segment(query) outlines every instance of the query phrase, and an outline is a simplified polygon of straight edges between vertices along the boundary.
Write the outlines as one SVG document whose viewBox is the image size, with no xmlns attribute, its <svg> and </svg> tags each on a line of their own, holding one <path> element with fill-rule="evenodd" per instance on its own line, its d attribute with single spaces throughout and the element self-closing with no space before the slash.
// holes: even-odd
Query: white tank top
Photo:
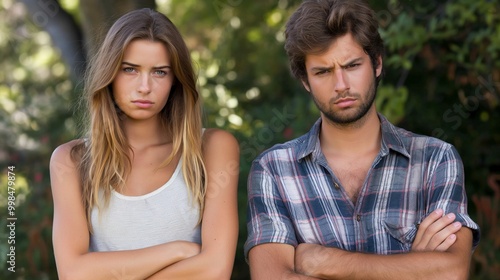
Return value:
<svg viewBox="0 0 500 280">
<path fill-rule="evenodd" d="M 153 192 L 140 196 L 125 196 L 113 190 L 110 196 L 109 206 L 102 211 L 101 216 L 96 206 L 91 213 L 91 221 L 93 232 L 90 237 L 89 251 L 113 251 L 138 249 L 173 241 L 182 240 L 201 243 L 201 236 L 200 225 L 197 225 L 199 214 L 199 206 L 192 200 L 183 177 L 181 159 L 178 164 L 171 178 L 162 186 Z"/>
</svg>

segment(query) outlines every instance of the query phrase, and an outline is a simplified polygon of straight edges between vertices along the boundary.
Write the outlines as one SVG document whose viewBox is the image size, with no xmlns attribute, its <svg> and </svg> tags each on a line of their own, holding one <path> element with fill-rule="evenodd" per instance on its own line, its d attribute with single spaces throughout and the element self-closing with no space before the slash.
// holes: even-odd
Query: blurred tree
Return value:
<svg viewBox="0 0 500 280">
<path fill-rule="evenodd" d="M 499 256 L 497 252 L 500 245 L 487 237 L 496 229 L 495 225 L 489 225 L 481 221 L 495 221 L 499 214 L 499 207 L 479 207 L 478 201 L 487 201 L 495 193 L 486 179 L 500 174 L 500 121 L 500 59 L 500 2 L 487 0 L 431 1 L 408 2 L 391 0 L 379 14 L 383 20 L 382 34 L 386 43 L 388 56 L 386 60 L 387 72 L 386 82 L 407 88 L 409 93 L 401 126 L 415 132 L 434 136 L 455 145 L 463 159 L 466 179 L 465 184 L 469 198 L 475 197 L 474 203 L 470 203 L 469 209 L 484 230 L 483 239 L 475 253 L 471 274 L 471 279 L 493 279 L 498 273 Z"/>
<path fill-rule="evenodd" d="M 79 81 L 83 75 L 85 63 L 84 47 L 82 43 L 82 33 L 80 28 L 71 14 L 61 8 L 59 2 L 55 0 L 47 0 L 43 1 L 37 0 L 21 0 L 30 13 L 24 16 L 31 18 L 31 23 L 33 23 L 41 29 L 46 31 L 51 37 L 51 41 L 59 51 L 63 60 L 70 70 L 70 74 L 73 81 Z"/>
<path fill-rule="evenodd" d="M 198 69 L 200 90 L 205 100 L 206 125 L 228 129 L 240 140 L 241 166 L 239 193 L 240 234 L 233 279 L 248 279 L 248 269 L 242 254 L 242 247 L 246 237 L 246 180 L 252 159 L 272 145 L 298 136 L 306 132 L 320 114 L 300 83 L 291 77 L 283 45 L 283 26 L 301 0 L 260 1 L 226 0 L 197 1 L 193 0 L 104 1 L 52 0 L 0 0 L 0 57 L 4 67 L 0 71 L 0 166 L 16 165 L 18 172 L 18 216 L 17 277 L 21 279 L 56 279 L 56 273 L 51 248 L 50 234 L 52 209 L 47 167 L 51 151 L 58 145 L 78 135 L 72 105 L 81 92 L 81 81 L 87 55 L 98 45 L 104 32 L 115 19 L 129 10 L 141 7 L 155 7 L 170 17 L 184 35 Z M 435 136 L 456 145 L 464 161 L 467 192 L 480 207 L 469 209 L 488 233 L 475 254 L 471 279 L 487 279 L 496 273 L 500 257 L 494 250 L 500 246 L 496 240 L 490 240 L 497 228 L 487 223 L 494 223 L 498 214 L 498 196 L 492 197 L 495 184 L 487 184 L 486 179 L 499 174 L 500 136 L 499 110 L 500 74 L 500 5 L 498 0 L 417 1 L 371 0 L 380 23 L 380 30 L 387 47 L 385 61 L 386 75 L 379 88 L 376 102 L 379 110 L 395 123 L 414 132 Z M 0 278 L 12 278 L 5 268 L 6 244 L 0 244 Z M 0 191 L 0 207 L 5 210 L 6 194 Z M 6 179 L 3 172 L 0 177 L 3 186 Z M 5 221 L 0 221 L 0 227 L 4 227 Z"/>
<path fill-rule="evenodd" d="M 69 71 L 73 81 L 79 83 L 83 77 L 85 66 L 87 52 L 96 48 L 100 43 L 107 30 L 116 19 L 127 12 L 139 8 L 145 7 L 156 8 L 155 0 L 133 0 L 111 1 L 90 0 L 84 1 L 72 1 L 77 4 L 78 9 L 68 10 L 64 9 L 57 0 L 21 0 L 28 10 L 32 20 L 36 25 L 50 34 L 53 43 L 59 50 L 64 61 L 70 69 Z"/>
<path fill-rule="evenodd" d="M 15 167 L 16 225 L 15 244 L 0 243 L 0 278 L 4 279 L 21 278 L 19 279 L 56 278 L 51 247 L 51 218 L 52 213 L 50 189 L 48 178 L 48 163 L 51 151 L 55 144 L 72 136 L 72 122 L 69 107 L 73 85 L 68 79 L 67 71 L 59 53 L 51 45 L 50 36 L 32 22 L 23 5 L 17 2 L 2 0 L 0 4 L 0 58 L 2 62 L 0 93 L 0 164 L 2 172 L 0 176 L 2 186 L 6 186 L 7 165 Z M 10 246 L 15 245 L 16 258 L 15 277 L 7 268 L 6 256 Z M 6 217 L 7 187 L 1 187 L 0 192 L 0 205 L 2 213 L 1 217 Z M 5 229 L 6 219 L 1 219 L 0 228 Z M 7 232 L 0 230 L 1 240 L 8 240 L 3 238 Z"/>
</svg>

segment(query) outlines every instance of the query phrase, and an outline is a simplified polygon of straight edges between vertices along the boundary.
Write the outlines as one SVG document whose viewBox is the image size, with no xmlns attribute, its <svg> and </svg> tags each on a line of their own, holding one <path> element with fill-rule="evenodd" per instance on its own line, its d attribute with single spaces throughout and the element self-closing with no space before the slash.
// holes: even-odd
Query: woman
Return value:
<svg viewBox="0 0 500 280">
<path fill-rule="evenodd" d="M 85 85 L 85 91 L 88 109 L 88 126 L 84 137 L 61 145 L 53 153 L 50 164 L 51 180 L 54 204 L 53 243 L 59 279 L 229 279 L 234 261 L 238 230 L 237 205 L 236 199 L 239 162 L 238 144 L 232 135 L 222 130 L 202 129 L 200 97 L 195 85 L 195 76 L 187 47 L 175 26 L 163 15 L 148 8 L 127 13 L 114 23 L 97 53 L 90 62 Z"/>
</svg>

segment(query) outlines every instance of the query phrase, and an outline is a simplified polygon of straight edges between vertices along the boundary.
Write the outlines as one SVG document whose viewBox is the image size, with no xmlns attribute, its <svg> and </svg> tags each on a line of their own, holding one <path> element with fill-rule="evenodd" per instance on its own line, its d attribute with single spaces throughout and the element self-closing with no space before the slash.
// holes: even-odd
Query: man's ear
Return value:
<svg viewBox="0 0 500 280">
<path fill-rule="evenodd" d="M 382 57 L 380 54 L 379 57 L 377 59 L 376 76 L 377 77 L 379 77 L 381 75 L 382 71 L 383 63 Z"/>
<path fill-rule="evenodd" d="M 309 93 L 311 92 L 309 83 L 308 82 L 307 78 L 305 78 L 301 80 L 302 83 L 304 87 Z"/>
</svg>

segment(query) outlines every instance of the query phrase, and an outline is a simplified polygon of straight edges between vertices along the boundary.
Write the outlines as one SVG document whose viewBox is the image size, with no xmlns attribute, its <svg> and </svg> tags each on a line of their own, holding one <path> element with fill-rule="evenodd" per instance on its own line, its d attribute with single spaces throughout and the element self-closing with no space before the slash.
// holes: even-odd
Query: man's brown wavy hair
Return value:
<svg viewBox="0 0 500 280">
<path fill-rule="evenodd" d="M 384 51 L 383 41 L 378 31 L 378 23 L 375 12 L 363 1 L 359 0 L 305 0 L 292 15 L 286 25 L 285 36 L 285 49 L 289 59 L 292 73 L 296 78 L 307 82 L 307 72 L 305 68 L 305 59 L 307 54 L 320 54 L 326 51 L 333 41 L 346 34 L 351 33 L 353 37 L 370 57 L 374 70 L 378 67 L 379 57 L 383 57 Z M 376 79 L 377 86 L 382 76 L 382 75 L 379 75 Z"/>
</svg>

